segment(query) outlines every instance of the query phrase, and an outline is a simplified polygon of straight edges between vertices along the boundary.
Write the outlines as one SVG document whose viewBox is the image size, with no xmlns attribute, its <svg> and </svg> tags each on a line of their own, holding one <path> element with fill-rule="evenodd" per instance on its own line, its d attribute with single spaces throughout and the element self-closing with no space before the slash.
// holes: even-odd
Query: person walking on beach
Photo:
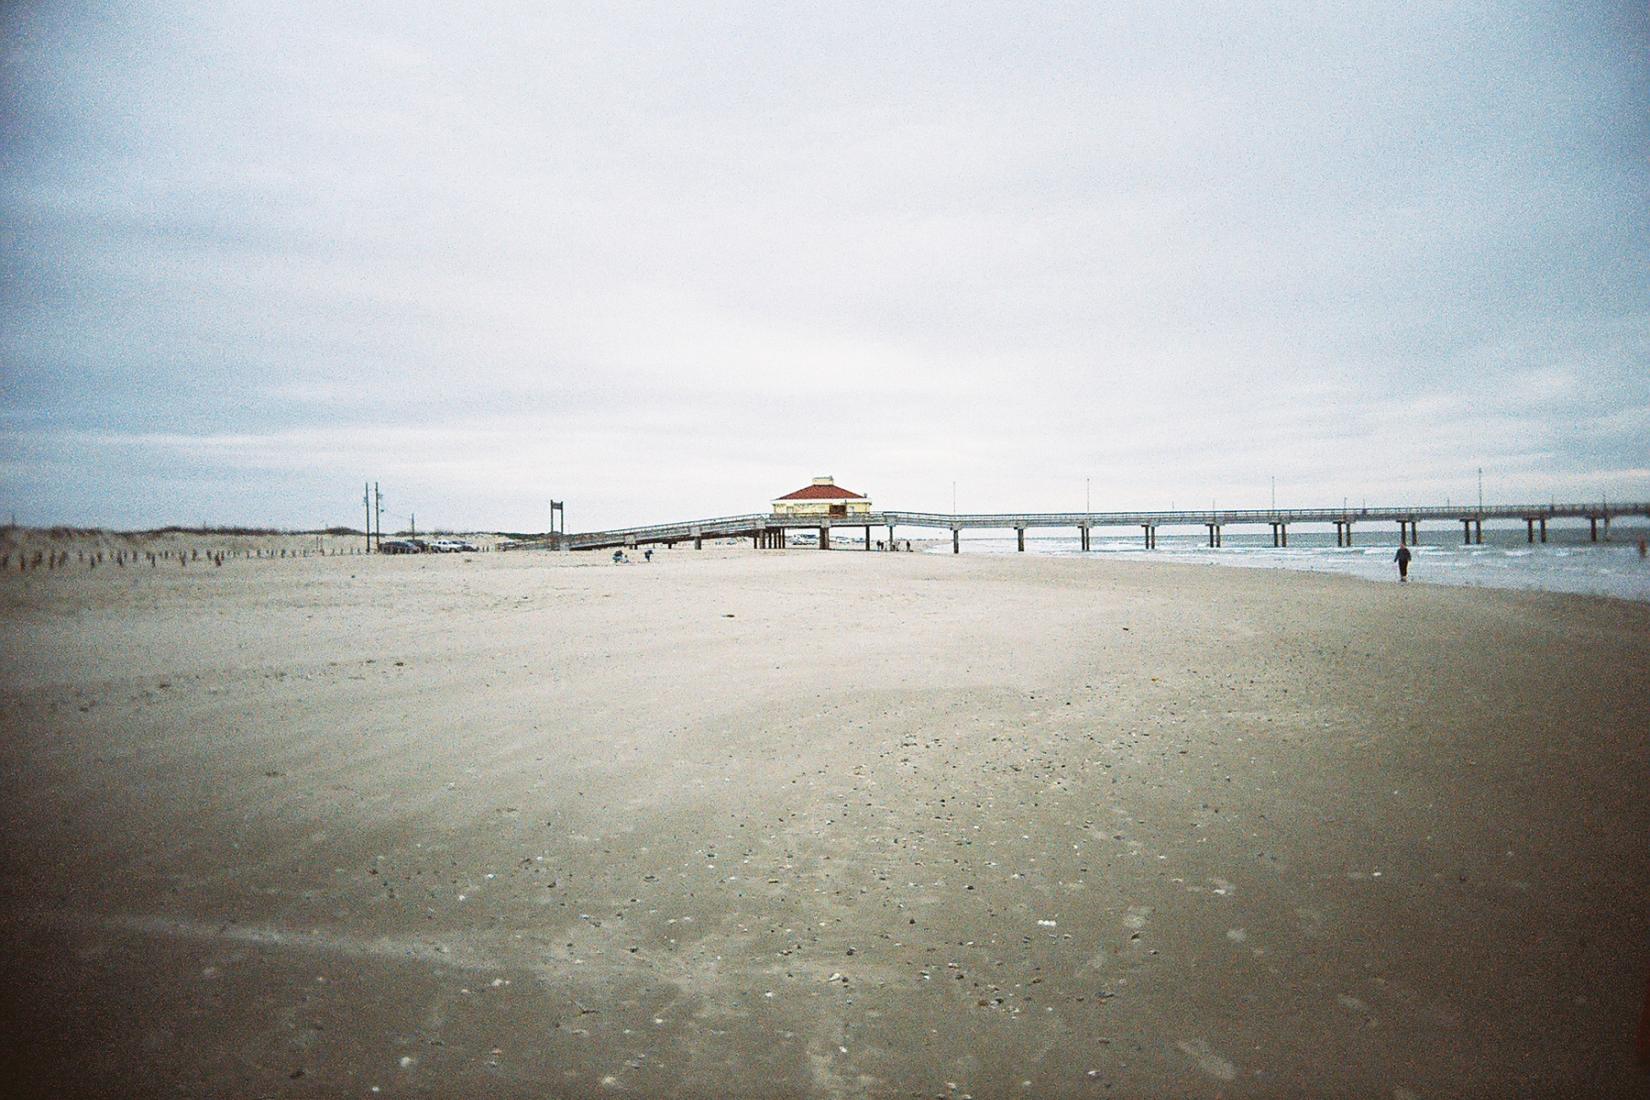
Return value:
<svg viewBox="0 0 1650 1100">
<path fill-rule="evenodd" d="M 1396 553 L 1395 558 L 1398 567 L 1400 583 L 1406 583 L 1409 565 L 1412 555 L 1407 545 L 1401 544 Z"/>
</svg>

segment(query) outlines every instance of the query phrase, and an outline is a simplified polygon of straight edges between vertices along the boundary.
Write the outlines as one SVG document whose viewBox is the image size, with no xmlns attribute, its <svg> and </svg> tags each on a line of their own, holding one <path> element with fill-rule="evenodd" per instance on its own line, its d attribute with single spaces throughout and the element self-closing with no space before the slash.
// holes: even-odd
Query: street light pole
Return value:
<svg viewBox="0 0 1650 1100">
<path fill-rule="evenodd" d="M 1092 513 L 1091 494 L 1091 479 L 1085 478 L 1085 514 Z"/>
</svg>

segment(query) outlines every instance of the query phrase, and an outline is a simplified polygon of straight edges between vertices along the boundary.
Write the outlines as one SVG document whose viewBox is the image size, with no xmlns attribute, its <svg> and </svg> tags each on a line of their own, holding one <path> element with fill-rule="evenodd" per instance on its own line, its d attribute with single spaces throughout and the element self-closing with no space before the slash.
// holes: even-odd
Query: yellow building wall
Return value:
<svg viewBox="0 0 1650 1100">
<path fill-rule="evenodd" d="M 848 516 L 869 514 L 872 510 L 871 503 L 867 500 L 852 501 L 802 500 L 800 501 L 773 501 L 773 510 L 775 515 L 796 516 L 813 516 L 830 517 L 832 505 L 845 505 Z"/>
</svg>

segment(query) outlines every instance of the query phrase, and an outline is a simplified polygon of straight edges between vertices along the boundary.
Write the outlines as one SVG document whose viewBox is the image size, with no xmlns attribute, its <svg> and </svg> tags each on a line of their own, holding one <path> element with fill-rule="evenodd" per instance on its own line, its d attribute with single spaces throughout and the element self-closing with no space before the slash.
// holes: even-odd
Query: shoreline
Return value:
<svg viewBox="0 0 1650 1100">
<path fill-rule="evenodd" d="M 1549 591 L 1650 603 L 1650 561 L 1636 556 L 1635 541 L 1650 534 L 1650 530 L 1624 525 L 1616 538 L 1595 543 L 1556 538 L 1550 543 L 1525 545 L 1501 529 L 1488 543 L 1468 546 L 1445 541 L 1419 545 L 1413 583 L 1514 591 Z M 0 530 L 0 585 L 9 577 L 67 567 L 72 572 L 103 566 L 178 564 L 179 555 L 196 555 L 191 562 L 223 555 L 226 561 L 292 557 L 367 557 L 363 536 L 172 529 L 156 532 L 122 532 L 100 529 L 6 527 Z M 1397 543 L 1368 543 L 1346 548 L 1316 544 L 1329 537 L 1320 532 L 1302 532 L 1307 543 L 1288 548 L 1267 547 L 1260 536 L 1235 536 L 1232 545 L 1210 550 L 1193 536 L 1166 536 L 1162 549 L 1143 550 L 1120 538 L 1102 537 L 1093 551 L 1078 552 L 1075 539 L 1053 535 L 1028 537 L 1024 556 L 1013 550 L 1013 538 L 992 536 L 965 539 L 962 557 L 970 554 L 1190 564 L 1350 576 L 1378 582 L 1393 576 L 1387 562 Z M 949 539 L 915 538 L 898 540 L 920 555 L 951 556 Z M 504 548 L 509 540 L 496 534 L 468 533 L 459 536 L 478 545 L 475 552 L 490 553 Z M 863 552 L 854 538 L 844 536 L 834 552 Z M 706 542 L 725 551 L 746 546 L 741 539 Z M 611 551 L 575 551 L 605 562 Z M 798 544 L 787 549 L 803 553 L 817 548 Z"/>
<path fill-rule="evenodd" d="M 1634 542 L 1618 540 L 1598 543 L 1574 542 L 1529 546 L 1509 541 L 1470 546 L 1427 543 L 1416 548 L 1410 583 L 1511 591 L 1543 591 L 1650 603 L 1650 562 L 1639 556 Z M 1211 549 L 1187 542 L 1150 551 L 1114 543 L 1086 552 L 1060 547 L 1036 546 L 1028 539 L 1028 556 L 1228 567 L 1355 577 L 1377 583 L 1397 578 L 1390 559 L 1398 543 L 1339 547 L 1311 545 L 1280 548 L 1250 544 Z M 1005 557 L 1014 554 L 1010 540 L 979 540 L 994 544 L 973 551 Z M 949 553 L 949 544 L 927 550 L 931 553 Z"/>
</svg>

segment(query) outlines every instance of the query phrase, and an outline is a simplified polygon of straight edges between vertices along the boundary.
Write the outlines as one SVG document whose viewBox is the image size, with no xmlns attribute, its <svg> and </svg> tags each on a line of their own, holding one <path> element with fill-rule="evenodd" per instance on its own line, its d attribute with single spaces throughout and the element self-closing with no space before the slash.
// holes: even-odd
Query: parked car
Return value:
<svg viewBox="0 0 1650 1100">
<path fill-rule="evenodd" d="M 395 554 L 418 553 L 424 548 L 414 540 L 393 539 L 382 541 L 379 546 L 379 552 L 387 554 Z"/>
</svg>

